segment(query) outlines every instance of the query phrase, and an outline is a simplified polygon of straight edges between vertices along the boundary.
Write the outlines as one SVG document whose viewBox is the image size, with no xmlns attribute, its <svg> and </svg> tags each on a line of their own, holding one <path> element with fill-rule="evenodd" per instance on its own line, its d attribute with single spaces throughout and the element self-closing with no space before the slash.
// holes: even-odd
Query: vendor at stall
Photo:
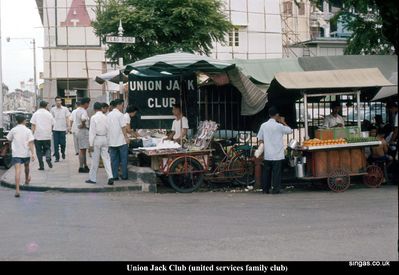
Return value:
<svg viewBox="0 0 399 275">
<path fill-rule="evenodd" d="M 135 117 L 138 111 L 138 108 L 134 106 L 130 105 L 126 108 L 126 114 L 125 112 L 124 117 L 126 125 L 126 130 L 127 132 L 130 136 L 135 138 L 139 138 L 140 136 L 135 129 L 132 129 L 131 126 L 131 119 Z"/>
<path fill-rule="evenodd" d="M 176 142 L 180 143 L 181 140 L 187 138 L 187 134 L 189 127 L 187 118 L 182 114 L 181 107 L 179 104 L 174 104 L 172 110 L 173 115 L 177 118 L 173 121 L 171 132 L 168 136 L 168 139 L 172 140 Z"/>
<path fill-rule="evenodd" d="M 341 107 L 340 103 L 336 101 L 331 103 L 330 107 L 332 111 L 331 114 L 325 117 L 324 120 L 322 127 L 325 128 L 345 127 L 345 123 L 343 117 L 339 115 L 340 110 L 341 112 Z"/>
</svg>

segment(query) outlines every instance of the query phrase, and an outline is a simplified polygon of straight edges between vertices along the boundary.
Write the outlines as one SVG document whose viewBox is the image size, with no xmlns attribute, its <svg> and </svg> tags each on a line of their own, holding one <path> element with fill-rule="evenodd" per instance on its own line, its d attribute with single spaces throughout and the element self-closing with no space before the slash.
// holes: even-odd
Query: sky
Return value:
<svg viewBox="0 0 399 275">
<path fill-rule="evenodd" d="M 43 72 L 43 56 L 42 49 L 44 42 L 43 29 L 35 0 L 0 0 L 1 10 L 1 23 L 2 61 L 3 82 L 9 87 L 10 91 L 20 87 L 20 82 L 23 81 L 27 82 L 30 78 L 33 78 L 34 65 L 33 58 L 33 46 L 30 41 L 35 37 L 36 43 L 36 55 L 37 77 L 38 85 L 44 81 L 39 78 L 39 72 Z M 7 42 L 7 37 L 10 37 L 10 42 Z M 12 39 L 14 38 L 29 38 L 27 39 Z"/>
</svg>

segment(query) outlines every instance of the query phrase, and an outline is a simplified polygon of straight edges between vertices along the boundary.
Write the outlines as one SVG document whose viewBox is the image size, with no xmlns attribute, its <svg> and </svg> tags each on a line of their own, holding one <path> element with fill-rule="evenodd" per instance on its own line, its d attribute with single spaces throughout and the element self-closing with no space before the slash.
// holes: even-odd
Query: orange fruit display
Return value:
<svg viewBox="0 0 399 275">
<path fill-rule="evenodd" d="M 306 140 L 303 142 L 303 146 L 307 147 L 318 146 L 326 146 L 343 144 L 347 144 L 347 142 L 345 139 L 341 138 L 339 139 L 331 139 L 327 140 L 313 139 Z"/>
</svg>

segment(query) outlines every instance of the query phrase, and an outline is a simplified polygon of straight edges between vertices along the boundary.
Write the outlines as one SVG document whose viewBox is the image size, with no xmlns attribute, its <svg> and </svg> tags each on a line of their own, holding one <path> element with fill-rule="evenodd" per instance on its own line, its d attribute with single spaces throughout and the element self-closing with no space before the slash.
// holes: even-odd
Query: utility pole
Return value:
<svg viewBox="0 0 399 275">
<path fill-rule="evenodd" d="M 37 75 L 36 58 L 36 44 L 35 39 L 34 37 L 32 41 L 33 47 L 33 55 L 34 73 L 34 91 L 35 95 L 36 109 L 37 110 L 39 105 L 39 101 L 40 99 L 38 93 Z"/>
<path fill-rule="evenodd" d="M 3 138 L 3 87 L 2 70 L 2 45 L 1 26 L 1 1 L 0 3 L 0 138 Z"/>
<path fill-rule="evenodd" d="M 37 82 L 37 78 L 36 53 L 36 43 L 35 38 L 17 37 L 18 38 L 8 37 L 6 38 L 7 42 L 10 42 L 12 40 L 18 39 L 25 40 L 31 40 L 31 42 L 33 46 L 33 72 L 34 76 L 33 77 L 34 85 L 35 103 L 36 110 L 39 105 L 38 88 Z"/>
</svg>

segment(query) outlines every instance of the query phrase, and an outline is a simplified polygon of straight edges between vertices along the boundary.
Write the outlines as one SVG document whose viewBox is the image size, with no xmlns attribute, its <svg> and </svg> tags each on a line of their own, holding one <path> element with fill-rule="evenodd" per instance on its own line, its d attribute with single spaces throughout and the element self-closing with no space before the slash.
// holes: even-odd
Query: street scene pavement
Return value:
<svg viewBox="0 0 399 275">
<path fill-rule="evenodd" d="M 152 182 L 143 182 L 138 174 L 138 170 L 143 168 L 132 169 L 129 180 L 118 181 L 112 186 L 107 185 L 107 176 L 104 168 L 99 168 L 97 174 L 97 184 L 89 184 L 85 182 L 89 178 L 89 173 L 78 173 L 79 160 L 74 151 L 73 144 L 73 138 L 71 134 L 67 134 L 66 159 L 60 159 L 60 162 L 55 163 L 53 157 L 53 168 L 49 168 L 45 163 L 45 171 L 38 171 L 39 165 L 37 160 L 30 163 L 30 170 L 32 179 L 29 185 L 21 185 L 21 190 L 44 191 L 51 190 L 69 192 L 105 192 L 133 190 L 136 191 L 153 191 L 152 188 L 157 188 L 154 181 L 155 175 L 152 175 Z M 0 177 L 3 186 L 15 188 L 15 171 L 13 166 L 9 170 L 4 172 Z M 89 168 L 91 163 L 91 157 L 87 155 Z M 24 181 L 24 177 L 21 173 L 23 179 L 22 184 Z"/>
<path fill-rule="evenodd" d="M 397 186 L 385 186 L 379 189 L 361 188 L 350 189 L 343 193 L 335 193 L 328 191 L 299 191 L 276 195 L 264 195 L 260 193 L 198 192 L 190 194 L 170 193 L 148 193 L 128 192 L 92 193 L 24 192 L 20 199 L 13 198 L 14 189 L 0 188 L 0 218 L 1 222 L 0 251 L 0 260 L 25 260 L 29 261 L 44 260 L 151 260 L 193 260 L 296 261 L 307 260 L 312 261 L 383 260 L 398 261 L 398 193 Z"/>
</svg>

